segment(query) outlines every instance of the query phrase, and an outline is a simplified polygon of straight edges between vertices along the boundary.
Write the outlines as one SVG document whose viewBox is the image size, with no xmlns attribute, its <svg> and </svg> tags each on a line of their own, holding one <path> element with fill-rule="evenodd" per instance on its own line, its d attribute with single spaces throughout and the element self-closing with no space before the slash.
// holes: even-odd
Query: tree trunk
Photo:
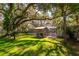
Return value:
<svg viewBox="0 0 79 59">
<path fill-rule="evenodd" d="M 14 41 L 16 39 L 15 34 L 15 27 L 14 20 L 12 26 L 13 26 L 12 31 L 13 29 L 13 33 Z"/>
<path fill-rule="evenodd" d="M 66 16 L 63 16 L 63 28 L 64 34 L 63 32 L 64 37 L 64 41 L 67 41 L 66 29 Z"/>
<path fill-rule="evenodd" d="M 77 36 L 76 35 L 78 42 L 79 40 L 79 19 L 78 21 L 79 17 L 77 14 L 76 17 L 77 28 L 76 32 Z"/>
<path fill-rule="evenodd" d="M 13 34 L 14 38 L 14 41 L 16 39 L 15 35 L 15 31 Z"/>
<path fill-rule="evenodd" d="M 15 31 L 15 27 L 16 29 L 14 22 L 14 20 L 12 20 L 13 24 L 12 23 L 13 29 L 12 27 L 13 33 L 14 41 L 16 38 L 15 33 L 16 35 Z"/>
<path fill-rule="evenodd" d="M 63 22 L 63 34 L 64 42 L 67 42 L 67 38 L 66 29 L 66 11 L 64 11 L 64 5 L 62 9 L 62 10 Z"/>
</svg>

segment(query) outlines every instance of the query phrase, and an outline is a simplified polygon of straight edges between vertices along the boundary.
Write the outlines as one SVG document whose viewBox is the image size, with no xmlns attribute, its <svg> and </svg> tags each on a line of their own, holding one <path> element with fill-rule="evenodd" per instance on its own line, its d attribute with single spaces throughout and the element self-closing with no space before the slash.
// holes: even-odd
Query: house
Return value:
<svg viewBox="0 0 79 59">
<path fill-rule="evenodd" d="M 57 36 L 56 33 L 56 27 L 54 26 L 48 26 L 46 27 L 37 27 L 33 30 L 36 34 L 36 36 L 41 37 L 56 37 Z"/>
</svg>

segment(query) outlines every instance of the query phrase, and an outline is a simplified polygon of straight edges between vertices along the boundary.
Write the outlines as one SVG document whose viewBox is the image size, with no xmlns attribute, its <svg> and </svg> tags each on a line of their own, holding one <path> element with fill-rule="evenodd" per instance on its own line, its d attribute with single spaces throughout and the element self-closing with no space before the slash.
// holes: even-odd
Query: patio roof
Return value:
<svg viewBox="0 0 79 59">
<path fill-rule="evenodd" d="M 45 29 L 47 27 L 37 27 L 34 29 Z"/>
<path fill-rule="evenodd" d="M 58 27 L 54 26 L 48 26 L 46 27 L 37 27 L 34 29 L 43 29 L 47 28 L 50 29 L 54 29 Z"/>
</svg>

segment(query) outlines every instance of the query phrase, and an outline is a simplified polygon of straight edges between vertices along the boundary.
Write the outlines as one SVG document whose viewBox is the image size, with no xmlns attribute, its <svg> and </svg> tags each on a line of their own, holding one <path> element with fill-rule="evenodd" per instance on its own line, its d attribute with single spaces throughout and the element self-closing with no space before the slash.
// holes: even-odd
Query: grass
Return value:
<svg viewBox="0 0 79 59">
<path fill-rule="evenodd" d="M 60 41 L 61 41 L 63 40 L 58 38 L 54 39 L 55 38 L 51 39 L 53 38 L 39 38 L 29 34 L 24 34 L 20 33 L 22 34 L 17 34 L 16 36 L 16 40 L 13 40 L 9 38 L 0 38 L 0 56 L 62 56 L 67 55 L 70 53 L 68 52 L 69 50 L 67 47 L 60 43 Z"/>
</svg>

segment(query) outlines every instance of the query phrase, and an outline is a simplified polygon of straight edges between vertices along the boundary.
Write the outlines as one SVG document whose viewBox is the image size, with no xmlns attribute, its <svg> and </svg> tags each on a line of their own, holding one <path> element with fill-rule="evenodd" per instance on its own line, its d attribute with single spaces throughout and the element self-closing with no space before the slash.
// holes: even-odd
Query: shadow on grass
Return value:
<svg viewBox="0 0 79 59">
<path fill-rule="evenodd" d="M 23 40 L 14 40 L 7 38 L 0 38 L 0 53 L 1 51 L 0 55 L 2 56 L 6 55 L 7 57 L 7 55 L 14 56 L 51 56 L 55 55 L 56 56 L 63 55 L 67 55 L 68 52 L 63 50 L 64 49 L 62 44 L 52 42 L 48 41 L 40 40 L 41 39 L 43 38 L 33 37 L 31 38 L 38 38 L 39 40 L 29 40 L 31 39 Z M 45 47 L 47 46 L 43 44 L 44 43 L 49 44 L 48 43 L 51 43 L 51 46 L 50 47 L 47 45 L 49 47 Z M 52 48 L 53 43 L 54 45 Z M 45 43 L 47 42 L 49 42 L 47 43 Z"/>
<path fill-rule="evenodd" d="M 39 39 L 43 39 L 45 37 L 31 37 L 34 38 Z"/>
<path fill-rule="evenodd" d="M 62 46 L 58 46 L 58 45 L 56 47 L 51 47 L 51 48 L 44 48 L 43 45 L 41 44 L 38 46 L 38 49 L 34 51 L 33 50 L 29 50 L 27 51 L 27 50 L 23 54 L 21 54 L 21 56 L 61 56 L 61 55 L 66 55 L 67 52 L 64 51 Z M 53 53 L 53 51 L 55 51 L 55 53 Z M 52 54 L 50 54 L 52 52 Z M 53 54 L 53 55 L 52 54 Z"/>
</svg>

